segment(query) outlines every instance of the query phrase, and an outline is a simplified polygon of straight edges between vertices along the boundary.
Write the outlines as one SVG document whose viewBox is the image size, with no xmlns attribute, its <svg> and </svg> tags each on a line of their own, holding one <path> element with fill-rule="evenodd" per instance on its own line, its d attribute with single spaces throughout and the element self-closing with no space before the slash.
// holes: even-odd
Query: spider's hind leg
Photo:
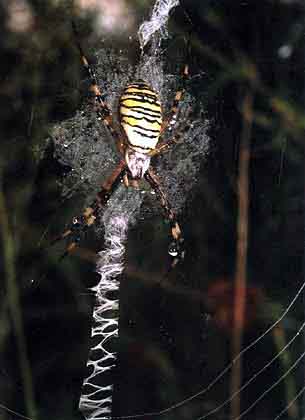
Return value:
<svg viewBox="0 0 305 420">
<path fill-rule="evenodd" d="M 95 212 L 93 207 L 87 207 L 81 215 L 77 217 L 74 217 L 71 223 L 66 231 L 61 235 L 53 240 L 51 244 L 54 244 L 59 241 L 66 238 L 69 242 L 64 253 L 62 254 L 61 259 L 62 259 L 72 252 L 77 246 L 85 232 L 89 227 L 94 225 L 96 217 Z"/>
<path fill-rule="evenodd" d="M 81 215 L 73 218 L 66 231 L 54 239 L 51 243 L 52 245 L 66 238 L 69 242 L 64 253 L 61 258 L 63 258 L 72 252 L 77 246 L 86 230 L 95 224 L 95 222 L 98 217 L 99 212 L 107 203 L 113 193 L 118 187 L 124 178 L 126 170 L 126 163 L 122 160 L 113 172 L 103 184 L 94 201 L 90 206 L 86 207 Z"/>
<path fill-rule="evenodd" d="M 153 170 L 150 167 L 145 174 L 145 178 L 152 188 L 155 191 L 161 202 L 161 204 L 165 212 L 166 217 L 169 221 L 171 226 L 171 235 L 173 239 L 168 249 L 168 252 L 172 259 L 171 267 L 174 268 L 179 261 L 183 260 L 185 254 L 184 243 L 184 239 L 178 222 L 176 218 L 175 214 L 171 208 L 166 196 L 160 185 L 159 181 Z"/>
</svg>

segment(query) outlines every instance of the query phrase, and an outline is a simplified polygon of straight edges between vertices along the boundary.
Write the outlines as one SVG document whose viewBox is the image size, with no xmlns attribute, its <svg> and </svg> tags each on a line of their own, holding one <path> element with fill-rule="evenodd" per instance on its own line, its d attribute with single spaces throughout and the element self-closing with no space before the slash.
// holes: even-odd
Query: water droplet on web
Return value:
<svg viewBox="0 0 305 420">
<path fill-rule="evenodd" d="M 293 49 L 291 45 L 285 44 L 287 45 L 282 45 L 278 50 L 278 54 L 280 58 L 284 59 L 288 59 L 291 55 L 293 51 Z"/>
</svg>

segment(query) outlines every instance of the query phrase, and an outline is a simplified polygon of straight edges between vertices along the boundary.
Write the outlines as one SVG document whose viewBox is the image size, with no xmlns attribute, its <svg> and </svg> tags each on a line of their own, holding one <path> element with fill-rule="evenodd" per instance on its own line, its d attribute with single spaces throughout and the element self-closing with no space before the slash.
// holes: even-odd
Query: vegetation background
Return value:
<svg viewBox="0 0 305 420">
<path fill-rule="evenodd" d="M 163 279 L 163 262 L 167 257 L 167 238 L 161 216 L 153 215 L 131 229 L 127 244 L 126 273 L 121 280 L 119 361 L 114 391 L 114 415 L 123 415 L 160 410 L 204 388 L 230 361 L 240 348 L 259 336 L 279 315 L 304 281 L 304 159 L 303 140 L 305 123 L 304 106 L 304 5 L 300 0 L 218 1 L 181 0 L 171 18 L 166 64 L 172 73 L 177 73 L 175 41 L 184 38 L 190 38 L 190 73 L 202 75 L 188 87 L 207 102 L 205 112 L 210 122 L 210 152 L 202 164 L 200 174 L 179 217 L 185 233 L 187 251 L 185 261 L 168 279 Z M 74 115 L 84 99 L 81 68 L 70 25 L 72 17 L 80 29 L 80 38 L 91 56 L 103 36 L 111 47 L 128 52 L 133 63 L 140 55 L 135 33 L 153 5 L 152 0 L 114 0 L 95 2 L 99 12 L 92 10 L 92 3 L 54 0 L 1 0 L 0 4 L 1 104 L 0 181 L 1 283 L 0 330 L 0 403 L 19 413 L 38 419 L 82 419 L 78 404 L 88 353 L 93 297 L 85 292 L 97 280 L 93 263 L 77 255 L 58 262 L 58 249 L 48 249 L 49 240 L 63 230 L 85 197 L 76 195 L 62 203 L 60 179 L 71 169 L 61 165 L 54 157 L 49 131 L 53 124 Z M 248 351 L 234 375 L 228 375 L 207 394 L 161 416 L 165 419 L 197 419 L 225 400 L 239 383 L 252 377 L 296 332 L 304 315 L 303 298 L 266 339 Z M 238 403 L 219 410 L 213 418 L 232 419 L 258 397 L 265 386 L 272 385 L 299 355 L 303 348 L 302 333 L 296 344 L 242 394 Z M 247 419 L 274 419 L 304 383 L 304 366 L 300 366 L 248 414 Z M 287 419 L 302 419 L 305 413 L 300 398 L 286 414 Z M 84 242 L 83 246 L 96 251 L 100 246 L 93 233 Z M 22 418 L 0 406 L 0 420 Z"/>
</svg>

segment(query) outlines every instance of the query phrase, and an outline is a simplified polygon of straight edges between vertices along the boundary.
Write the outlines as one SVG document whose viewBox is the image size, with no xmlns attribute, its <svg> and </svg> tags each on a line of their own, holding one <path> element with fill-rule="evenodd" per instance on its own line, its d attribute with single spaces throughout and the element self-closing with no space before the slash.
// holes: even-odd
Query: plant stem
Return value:
<svg viewBox="0 0 305 420">
<path fill-rule="evenodd" d="M 16 281 L 15 260 L 15 251 L 13 235 L 10 228 L 7 207 L 6 209 L 5 197 L 2 188 L 2 178 L 0 175 L 0 237 L 2 244 L 3 254 L 4 270 L 6 285 L 8 304 L 13 330 L 15 334 L 18 350 L 24 394 L 27 415 L 33 419 L 36 419 L 36 408 L 34 400 L 32 377 L 30 365 L 27 354 L 26 340 L 24 331 L 20 301 L 19 289 Z"/>
<path fill-rule="evenodd" d="M 238 207 L 237 230 L 236 267 L 234 285 L 233 333 L 231 351 L 233 360 L 240 352 L 242 344 L 242 339 L 244 324 L 247 278 L 247 262 L 248 240 L 248 222 L 249 200 L 249 172 L 250 150 L 250 144 L 253 115 L 253 96 L 250 91 L 245 94 L 242 106 L 243 124 L 239 153 L 238 190 Z M 235 362 L 232 369 L 230 395 L 235 393 L 240 389 L 242 378 L 242 358 L 238 358 Z M 231 419 L 239 418 L 240 413 L 240 396 L 238 393 L 231 403 Z"/>
</svg>

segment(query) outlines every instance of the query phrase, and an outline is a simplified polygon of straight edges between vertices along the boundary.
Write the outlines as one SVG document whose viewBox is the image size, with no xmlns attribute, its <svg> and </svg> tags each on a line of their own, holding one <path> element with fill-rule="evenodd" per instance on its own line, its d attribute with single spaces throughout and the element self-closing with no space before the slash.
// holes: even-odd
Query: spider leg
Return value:
<svg viewBox="0 0 305 420">
<path fill-rule="evenodd" d="M 145 178 L 157 195 L 165 212 L 165 217 L 169 220 L 171 227 L 171 233 L 173 240 L 170 245 L 168 251 L 169 254 L 172 258 L 171 268 L 176 266 L 178 262 L 184 258 L 185 251 L 183 245 L 184 239 L 183 239 L 181 230 L 175 215 L 167 199 L 166 195 L 162 189 L 158 180 L 157 176 L 150 167 L 144 175 Z"/>
<path fill-rule="evenodd" d="M 189 76 L 188 65 L 186 64 L 183 69 L 182 73 L 182 77 L 183 83 L 182 89 L 177 91 L 175 97 L 171 110 L 168 117 L 163 121 L 161 129 L 161 136 L 165 132 L 167 128 L 175 124 L 177 116 L 179 104 L 182 98 L 185 91 L 185 83 Z M 164 143 L 162 143 L 154 149 L 149 153 L 150 156 L 154 156 L 168 151 L 173 146 L 180 142 L 182 132 L 174 135 L 168 140 Z"/>
<path fill-rule="evenodd" d="M 72 26 L 76 41 L 77 46 L 80 54 L 81 62 L 86 72 L 90 82 L 90 86 L 89 90 L 94 99 L 94 104 L 96 113 L 98 117 L 105 125 L 109 130 L 111 134 L 114 138 L 116 142 L 118 148 L 121 154 L 123 154 L 124 148 L 124 143 L 120 135 L 117 131 L 114 125 L 113 119 L 112 112 L 103 98 L 100 88 L 99 88 L 95 72 L 91 65 L 89 63 L 84 53 L 78 37 L 78 33 L 74 22 L 72 22 Z"/>
<path fill-rule="evenodd" d="M 161 134 L 170 126 L 174 124 L 176 121 L 176 119 L 178 111 L 179 104 L 181 100 L 186 89 L 185 88 L 186 80 L 188 79 L 189 75 L 189 69 L 187 64 L 183 67 L 182 76 L 182 88 L 176 92 L 172 107 L 170 111 L 168 116 L 165 119 L 162 124 L 161 130 Z"/>
<path fill-rule="evenodd" d="M 67 230 L 53 240 L 50 245 L 52 245 L 63 239 L 69 239 L 70 242 L 61 258 L 63 258 L 76 248 L 81 238 L 82 233 L 86 231 L 91 226 L 93 226 L 98 215 L 98 211 L 106 205 L 112 194 L 120 184 L 124 177 L 126 172 L 126 163 L 122 160 L 117 167 L 102 185 L 101 188 L 92 204 L 85 208 L 81 215 L 77 217 L 74 217 Z"/>
<path fill-rule="evenodd" d="M 150 157 L 151 156 L 155 156 L 166 152 L 170 150 L 171 148 L 172 147 L 180 142 L 182 136 L 181 133 L 173 136 L 168 140 L 165 143 L 161 144 L 149 152 Z"/>
</svg>

